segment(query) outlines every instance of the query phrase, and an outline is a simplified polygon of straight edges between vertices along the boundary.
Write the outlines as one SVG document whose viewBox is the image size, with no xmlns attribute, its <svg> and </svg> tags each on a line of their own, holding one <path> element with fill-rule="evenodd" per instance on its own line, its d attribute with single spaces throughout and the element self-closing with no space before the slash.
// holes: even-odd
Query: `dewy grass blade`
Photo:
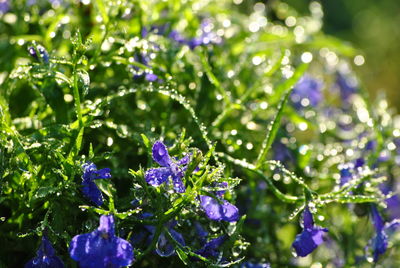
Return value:
<svg viewBox="0 0 400 268">
<path fill-rule="evenodd" d="M 291 93 L 294 85 L 305 71 L 308 65 L 300 65 L 297 69 L 293 77 L 285 81 L 280 88 L 280 91 L 284 91 L 284 95 L 280 102 L 278 106 L 278 111 L 271 123 L 268 125 L 267 130 L 266 136 L 262 144 L 261 150 L 256 161 L 256 168 L 261 167 L 275 138 L 276 135 L 279 128 L 284 109 Z"/>
</svg>

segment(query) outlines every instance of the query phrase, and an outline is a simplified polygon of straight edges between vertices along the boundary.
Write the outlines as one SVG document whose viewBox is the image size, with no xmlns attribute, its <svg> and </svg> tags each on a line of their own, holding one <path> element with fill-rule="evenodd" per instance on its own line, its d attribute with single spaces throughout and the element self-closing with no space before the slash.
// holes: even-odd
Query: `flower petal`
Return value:
<svg viewBox="0 0 400 268">
<path fill-rule="evenodd" d="M 219 203 L 219 201 L 213 198 L 208 196 L 200 195 L 200 203 L 206 214 L 209 219 L 218 221 L 222 220 L 230 222 L 237 221 L 239 218 L 239 212 L 236 206 L 235 206 L 231 204 L 227 201 L 226 200 L 222 200 L 222 204 Z"/>
<path fill-rule="evenodd" d="M 183 158 L 182 158 L 175 163 L 179 166 L 186 165 L 190 162 L 190 154 L 185 155 Z"/>
<path fill-rule="evenodd" d="M 375 262 L 377 262 L 379 258 L 380 255 L 385 253 L 387 249 L 388 243 L 388 237 L 384 231 L 383 230 L 379 232 L 377 232 L 377 234 L 373 240 L 372 244 L 373 248 L 374 263 Z"/>
<path fill-rule="evenodd" d="M 110 170 L 111 172 L 110 168 L 102 168 L 104 169 L 97 170 L 95 171 L 96 175 L 97 175 L 95 179 L 107 179 L 111 178 Z"/>
<path fill-rule="evenodd" d="M 160 141 L 156 141 L 153 146 L 152 149 L 153 159 L 160 165 L 164 167 L 169 167 L 169 166 L 172 161 L 168 153 L 168 151 L 165 145 Z"/>
<path fill-rule="evenodd" d="M 83 186 L 82 189 L 81 188 L 83 194 L 90 200 L 98 206 L 101 206 L 103 203 L 103 198 L 101 192 L 98 188 L 96 184 L 92 181 L 86 183 L 82 183 Z"/>
<path fill-rule="evenodd" d="M 303 226 L 305 229 L 310 228 L 312 228 L 314 225 L 313 217 L 310 211 L 309 212 L 309 208 L 306 206 L 303 213 Z"/>
<path fill-rule="evenodd" d="M 301 257 L 304 257 L 308 255 L 313 251 L 323 242 L 323 238 L 324 232 L 327 232 L 327 230 L 322 228 L 314 228 L 310 229 L 304 229 L 303 232 L 297 235 L 295 240 L 292 245 L 295 250 L 297 255 Z"/>
<path fill-rule="evenodd" d="M 219 254 L 220 253 L 216 250 L 226 241 L 227 237 L 224 235 L 213 239 L 208 242 L 199 250 L 196 253 L 204 257 L 217 257 Z"/>
<path fill-rule="evenodd" d="M 75 236 L 71 241 L 69 251 L 71 258 L 79 262 L 79 267 L 121 267 L 130 265 L 134 257 L 132 247 L 129 242 L 114 235 L 114 221 L 113 216 L 101 216 L 98 229 L 90 233 Z"/>
<path fill-rule="evenodd" d="M 155 168 L 147 170 L 145 174 L 145 179 L 147 183 L 153 186 L 158 186 L 167 181 L 169 176 L 173 177 L 172 176 L 172 173 L 170 169 L 165 167 L 161 167 L 163 168 Z"/>
<path fill-rule="evenodd" d="M 99 231 L 103 233 L 107 233 L 109 236 L 113 236 L 115 235 L 114 224 L 114 219 L 112 215 L 102 215 L 100 218 L 100 224 L 98 228 Z"/>
<path fill-rule="evenodd" d="M 41 244 L 37 253 L 36 257 L 31 260 L 27 263 L 26 263 L 24 267 L 27 268 L 41 267 L 46 268 L 53 268 L 51 267 L 58 268 L 62 268 L 64 267 L 64 263 L 62 261 L 59 257 L 55 255 L 55 251 L 50 242 L 45 235 L 44 237 L 43 235 Z"/>
<path fill-rule="evenodd" d="M 180 176 L 173 176 L 173 187 L 176 192 L 180 193 L 184 193 L 186 190 L 184 183 L 183 185 L 182 177 Z"/>
<path fill-rule="evenodd" d="M 371 208 L 372 218 L 376 231 L 379 232 L 383 230 L 384 224 L 383 220 L 378 211 L 375 205 L 372 205 Z"/>
<path fill-rule="evenodd" d="M 134 259 L 134 255 L 132 245 L 127 241 L 121 238 L 116 237 L 113 241 L 113 245 L 112 247 L 113 251 L 111 255 L 110 262 L 111 263 L 117 267 L 122 267 L 129 266 L 132 262 Z"/>
</svg>

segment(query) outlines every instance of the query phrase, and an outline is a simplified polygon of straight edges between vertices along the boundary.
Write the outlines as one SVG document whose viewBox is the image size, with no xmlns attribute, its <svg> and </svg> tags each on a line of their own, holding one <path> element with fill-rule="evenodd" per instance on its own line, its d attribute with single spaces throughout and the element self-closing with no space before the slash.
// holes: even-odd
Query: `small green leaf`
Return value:
<svg viewBox="0 0 400 268">
<path fill-rule="evenodd" d="M 89 91 L 90 81 L 90 77 L 87 71 L 82 69 L 78 69 L 77 72 L 78 78 L 78 82 L 81 89 L 82 87 L 82 95 L 85 96 L 87 95 Z"/>
<path fill-rule="evenodd" d="M 58 189 L 57 187 L 48 186 L 46 187 L 40 187 L 36 192 L 34 196 L 34 198 L 43 198 L 51 194 L 52 194 L 56 193 Z"/>
<path fill-rule="evenodd" d="M 145 134 L 141 133 L 143 134 L 140 134 L 142 138 L 143 142 L 147 149 L 150 149 L 151 148 L 151 144 L 150 141 Z"/>
</svg>

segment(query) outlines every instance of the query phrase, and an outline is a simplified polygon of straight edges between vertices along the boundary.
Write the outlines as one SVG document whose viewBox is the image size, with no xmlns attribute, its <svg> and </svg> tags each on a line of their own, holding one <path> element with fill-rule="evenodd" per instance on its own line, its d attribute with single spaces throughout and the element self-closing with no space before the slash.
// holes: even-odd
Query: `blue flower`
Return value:
<svg viewBox="0 0 400 268">
<path fill-rule="evenodd" d="M 160 141 L 156 141 L 153 146 L 152 151 L 152 155 L 155 162 L 156 162 L 163 167 L 150 169 L 146 171 L 145 176 L 146 182 L 151 185 L 156 187 L 166 182 L 168 183 L 169 178 L 171 178 L 173 183 L 173 187 L 176 192 L 181 193 L 185 192 L 186 189 L 182 181 L 188 164 L 190 160 L 190 155 L 187 155 L 181 159 L 176 161 L 169 156 L 168 151 L 165 145 Z"/>
<path fill-rule="evenodd" d="M 337 76 L 336 84 L 338 85 L 340 92 L 341 98 L 344 102 L 349 103 L 350 99 L 353 95 L 357 93 L 357 84 L 355 80 L 348 77 L 347 77 L 341 73 L 338 73 Z"/>
<path fill-rule="evenodd" d="M 101 192 L 95 183 L 94 180 L 99 179 L 107 179 L 111 178 L 110 169 L 106 168 L 98 170 L 97 169 L 96 165 L 90 162 L 88 162 L 84 164 L 83 163 L 82 167 L 84 171 L 82 178 L 83 179 L 82 184 L 82 191 L 85 196 L 98 206 L 101 206 L 103 203 L 103 198 Z"/>
<path fill-rule="evenodd" d="M 64 267 L 64 264 L 59 257 L 55 255 L 55 251 L 50 242 L 45 235 L 44 237 L 43 235 L 41 244 L 37 252 L 37 253 L 36 257 L 31 260 L 27 263 L 25 264 L 25 268 L 48 268 L 60 268 Z"/>
<path fill-rule="evenodd" d="M 169 34 L 169 37 L 178 43 L 182 45 L 187 45 L 192 50 L 199 46 L 211 44 L 219 44 L 222 42 L 221 37 L 216 34 L 216 33 L 212 31 L 212 26 L 213 26 L 210 20 L 209 19 L 205 19 L 201 22 L 200 29 L 201 33 L 200 36 L 188 39 L 184 37 L 178 32 L 174 30 Z"/>
<path fill-rule="evenodd" d="M 177 224 L 176 220 L 171 220 L 164 225 L 164 230 L 160 234 L 157 240 L 156 248 L 155 252 L 162 257 L 168 257 L 175 254 L 175 248 L 173 243 L 166 234 L 166 230 L 171 235 L 173 239 L 183 246 L 187 245 L 186 244 L 182 234 L 173 229 Z M 152 225 L 144 225 L 143 229 L 133 235 L 131 240 L 134 245 L 150 245 L 154 237 L 156 231 L 156 227 Z M 143 219 L 147 219 L 153 216 L 153 214 L 144 212 L 144 213 L 140 214 L 139 218 Z"/>
<path fill-rule="evenodd" d="M 199 250 L 195 252 L 197 254 L 207 258 L 212 257 L 216 258 L 217 257 L 218 257 L 220 253 L 217 249 L 227 240 L 227 236 L 226 235 L 222 235 L 222 236 L 215 238 L 204 244 L 204 246 Z"/>
<path fill-rule="evenodd" d="M 80 267 L 88 268 L 117 267 L 129 266 L 134 259 L 133 248 L 129 242 L 115 235 L 114 224 L 114 219 L 112 215 L 102 215 L 100 218 L 100 226 L 93 232 L 75 236 L 70 243 L 69 251 L 71 258 L 78 262 L 79 262 Z"/>
<path fill-rule="evenodd" d="M 275 141 L 272 146 L 273 154 L 273 159 L 282 162 L 283 164 L 287 164 L 291 162 L 294 162 L 295 158 L 290 150 L 287 145 L 284 144 L 280 141 Z"/>
<path fill-rule="evenodd" d="M 340 186 L 342 186 L 351 181 L 352 177 L 353 177 L 351 169 L 349 166 L 348 166 L 341 169 L 340 170 Z"/>
<path fill-rule="evenodd" d="M 137 66 L 132 65 L 132 68 L 134 72 L 133 78 L 137 80 L 143 77 L 146 81 L 151 82 L 162 82 L 162 79 L 159 79 L 157 75 L 153 73 L 152 73 L 150 69 L 143 69 Z M 142 52 L 135 53 L 134 57 L 135 61 L 145 66 L 150 68 L 150 63 L 151 59 L 149 55 L 146 53 Z"/>
<path fill-rule="evenodd" d="M 240 268 L 270 268 L 271 266 L 267 263 L 255 263 L 249 262 L 245 262 L 240 265 Z"/>
<path fill-rule="evenodd" d="M 9 4 L 8 0 L 0 0 L 0 15 L 3 14 L 7 13 L 8 12 L 10 8 L 10 4 Z"/>
<path fill-rule="evenodd" d="M 298 82 L 294 87 L 290 97 L 294 107 L 299 110 L 304 108 L 308 106 L 316 107 L 321 102 L 323 97 L 321 89 L 322 89 L 322 82 L 319 81 L 313 78 L 308 75 L 304 75 Z"/>
<path fill-rule="evenodd" d="M 373 258 L 374 262 L 378 261 L 380 255 L 385 253 L 387 249 L 388 243 L 388 232 L 393 232 L 400 224 L 400 220 L 396 219 L 391 222 L 385 224 L 377 209 L 375 205 L 372 205 L 371 208 L 372 220 L 376 231 L 376 235 L 369 243 L 370 247 L 372 247 L 373 253 Z"/>
<path fill-rule="evenodd" d="M 209 219 L 216 221 L 221 221 L 221 220 L 225 221 L 230 222 L 238 221 L 239 217 L 239 212 L 238 208 L 227 201 L 221 198 L 216 199 L 210 196 L 200 195 L 200 204 Z"/>
<path fill-rule="evenodd" d="M 28 48 L 28 52 L 30 55 L 31 56 L 40 62 L 40 59 L 43 60 L 43 62 L 48 63 L 49 61 L 49 55 L 45 48 L 41 45 L 36 45 L 36 50 L 35 47 L 31 46 Z M 37 51 L 39 52 L 40 56 L 40 58 L 39 60 L 39 56 L 37 55 Z"/>
<path fill-rule="evenodd" d="M 168 237 L 167 238 L 165 232 L 166 231 L 162 232 L 158 238 L 156 246 L 156 252 L 159 256 L 163 257 L 167 257 L 171 256 L 176 253 L 175 252 L 175 247 Z M 173 221 L 166 225 L 167 229 L 167 230 L 174 240 L 180 244 L 180 245 L 184 246 L 186 245 L 182 234 L 174 230 L 173 227 L 177 224 L 175 223 L 177 222 Z"/>
<path fill-rule="evenodd" d="M 296 236 L 295 240 L 292 245 L 296 252 L 297 256 L 304 257 L 308 255 L 313 251 L 321 244 L 324 242 L 324 238 L 325 232 L 328 232 L 328 229 L 319 227 L 320 226 L 314 226 L 314 223 L 312 215 L 307 206 L 306 207 L 303 213 L 303 231 Z"/>
</svg>

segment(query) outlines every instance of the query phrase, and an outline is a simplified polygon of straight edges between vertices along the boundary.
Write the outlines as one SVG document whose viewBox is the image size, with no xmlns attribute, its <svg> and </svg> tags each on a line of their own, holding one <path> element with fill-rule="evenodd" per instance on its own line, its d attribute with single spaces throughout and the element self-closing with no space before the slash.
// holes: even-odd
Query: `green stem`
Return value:
<svg viewBox="0 0 400 268">
<path fill-rule="evenodd" d="M 261 170 L 257 169 L 254 165 L 242 160 L 235 159 L 230 156 L 223 153 L 219 153 L 219 157 L 220 156 L 226 159 L 227 161 L 232 163 L 243 168 L 253 172 L 260 176 L 263 180 L 264 179 L 270 188 L 270 189 L 274 194 L 277 197 L 282 201 L 288 203 L 294 203 L 305 200 L 304 199 L 304 197 L 299 197 L 288 195 L 283 193 L 277 188 L 275 186 L 271 180 L 271 179 L 266 176 Z"/>
<path fill-rule="evenodd" d="M 81 107 L 80 95 L 79 92 L 78 83 L 77 64 L 77 59 L 74 59 L 73 70 L 73 92 L 75 105 L 77 116 L 79 123 L 80 128 L 84 127 L 83 126 L 82 114 Z"/>
</svg>

